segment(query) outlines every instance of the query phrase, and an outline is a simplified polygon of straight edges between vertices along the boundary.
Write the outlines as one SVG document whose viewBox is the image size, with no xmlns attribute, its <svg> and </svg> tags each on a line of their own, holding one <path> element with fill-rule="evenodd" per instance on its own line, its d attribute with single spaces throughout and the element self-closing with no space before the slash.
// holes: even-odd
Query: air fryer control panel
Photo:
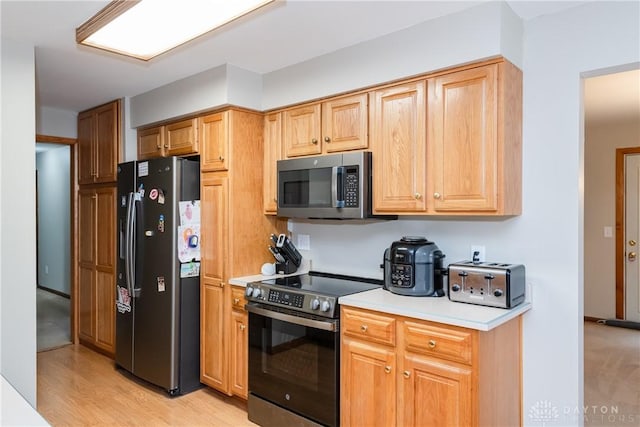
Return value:
<svg viewBox="0 0 640 427">
<path fill-rule="evenodd" d="M 412 265 L 398 264 L 391 264 L 391 285 L 399 287 L 410 288 L 414 286 L 413 275 L 413 269 Z"/>
<path fill-rule="evenodd" d="M 525 269 L 523 265 L 515 264 L 497 263 L 463 261 L 456 263 L 450 264 L 448 268 L 449 293 L 449 300 L 454 301 L 503 308 L 511 308 L 523 302 L 525 298 Z"/>
</svg>

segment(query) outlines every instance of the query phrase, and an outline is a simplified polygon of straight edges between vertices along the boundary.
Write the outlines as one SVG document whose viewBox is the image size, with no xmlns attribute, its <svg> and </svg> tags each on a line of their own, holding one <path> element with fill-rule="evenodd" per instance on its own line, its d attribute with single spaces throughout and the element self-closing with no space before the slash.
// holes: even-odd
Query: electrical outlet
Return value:
<svg viewBox="0 0 640 427">
<path fill-rule="evenodd" d="M 470 259 L 473 261 L 485 262 L 486 261 L 486 257 L 485 246 L 479 245 L 472 245 L 471 248 L 471 255 Z M 478 253 L 475 258 L 477 259 L 474 259 L 474 254 L 477 252 Z"/>
<path fill-rule="evenodd" d="M 302 234 L 298 234 L 298 240 L 297 249 L 302 250 L 310 250 L 310 235 Z"/>
</svg>

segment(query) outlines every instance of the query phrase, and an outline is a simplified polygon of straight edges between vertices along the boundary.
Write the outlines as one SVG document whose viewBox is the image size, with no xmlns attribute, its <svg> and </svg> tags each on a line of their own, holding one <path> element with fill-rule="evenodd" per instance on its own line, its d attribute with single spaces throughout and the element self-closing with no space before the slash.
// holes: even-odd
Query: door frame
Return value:
<svg viewBox="0 0 640 427">
<path fill-rule="evenodd" d="M 627 155 L 634 154 L 640 154 L 640 146 L 634 147 L 620 148 L 616 149 L 616 170 L 615 221 L 616 232 L 615 247 L 615 281 L 616 307 L 615 311 L 616 319 L 624 319 L 625 303 L 625 275 L 624 271 L 625 259 L 625 225 L 624 221 L 625 211 L 625 159 Z"/>
<path fill-rule="evenodd" d="M 70 180 L 69 184 L 70 188 L 70 271 L 70 336 L 72 344 L 76 344 L 78 340 L 77 337 L 77 309 L 76 305 L 77 297 L 77 282 L 75 264 L 76 266 L 76 229 L 77 217 L 75 209 L 77 201 L 76 170 L 76 164 L 77 150 L 76 146 L 77 140 L 76 138 L 61 137 L 41 134 L 36 134 L 36 142 L 66 145 L 70 145 L 70 168 L 69 172 Z"/>
</svg>

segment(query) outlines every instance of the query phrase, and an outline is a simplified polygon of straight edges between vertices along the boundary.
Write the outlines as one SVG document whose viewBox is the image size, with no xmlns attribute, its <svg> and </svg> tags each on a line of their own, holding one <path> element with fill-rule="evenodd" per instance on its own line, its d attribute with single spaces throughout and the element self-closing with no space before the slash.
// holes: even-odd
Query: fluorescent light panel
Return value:
<svg viewBox="0 0 640 427">
<path fill-rule="evenodd" d="M 111 3 L 76 30 L 76 42 L 145 60 L 152 58 L 234 20 L 275 0 L 151 0 L 129 1 L 118 0 Z"/>
</svg>

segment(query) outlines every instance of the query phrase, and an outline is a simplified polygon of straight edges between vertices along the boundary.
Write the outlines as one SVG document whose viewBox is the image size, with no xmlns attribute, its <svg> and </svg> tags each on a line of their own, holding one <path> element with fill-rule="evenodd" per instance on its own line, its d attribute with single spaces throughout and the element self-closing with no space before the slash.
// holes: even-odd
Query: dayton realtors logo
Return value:
<svg viewBox="0 0 640 427">
<path fill-rule="evenodd" d="M 582 417 L 585 425 L 591 424 L 602 425 L 610 424 L 615 425 L 629 424 L 634 425 L 640 420 L 640 415 L 636 414 L 621 414 L 618 406 L 614 405 L 605 405 L 599 406 L 595 405 L 579 407 L 573 407 L 565 406 L 561 410 L 551 402 L 546 400 L 536 402 L 529 410 L 529 418 L 535 423 L 539 423 L 543 426 L 552 425 L 563 425 L 561 419 L 565 422 L 569 420 L 573 423 Z"/>
</svg>

